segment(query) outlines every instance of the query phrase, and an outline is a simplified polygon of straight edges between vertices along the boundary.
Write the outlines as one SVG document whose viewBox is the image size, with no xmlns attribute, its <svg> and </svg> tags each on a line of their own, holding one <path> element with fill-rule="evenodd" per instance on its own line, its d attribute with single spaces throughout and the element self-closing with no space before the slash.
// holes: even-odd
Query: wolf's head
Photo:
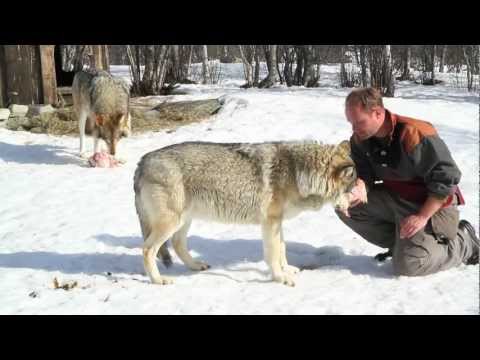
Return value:
<svg viewBox="0 0 480 360">
<path fill-rule="evenodd" d="M 332 191 L 333 197 L 333 204 L 335 208 L 344 211 L 348 209 L 350 202 L 351 191 L 355 185 L 357 178 L 357 174 L 355 165 L 350 155 L 351 150 L 349 141 L 345 140 L 335 147 L 331 160 L 330 165 L 329 187 Z"/>
<path fill-rule="evenodd" d="M 107 114 L 97 114 L 96 116 L 95 123 L 99 131 L 99 137 L 103 139 L 107 143 L 110 155 L 115 155 L 116 151 L 117 144 L 120 138 L 129 136 L 131 132 L 131 117 L 129 113 L 117 112 L 119 113 Z"/>
</svg>

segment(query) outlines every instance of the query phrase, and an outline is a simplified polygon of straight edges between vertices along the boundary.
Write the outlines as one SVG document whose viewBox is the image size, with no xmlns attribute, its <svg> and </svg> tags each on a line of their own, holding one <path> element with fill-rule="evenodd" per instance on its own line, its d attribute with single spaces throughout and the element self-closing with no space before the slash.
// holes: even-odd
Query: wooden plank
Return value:
<svg viewBox="0 0 480 360">
<path fill-rule="evenodd" d="M 42 91 L 40 81 L 41 76 L 40 71 L 41 70 L 38 47 L 34 45 L 4 45 L 5 61 L 6 87 L 7 97 L 10 103 L 30 105 L 29 104 L 39 103 L 42 97 Z"/>
<path fill-rule="evenodd" d="M 54 45 L 40 45 L 40 51 L 41 73 L 42 80 L 43 98 L 43 103 L 48 104 L 57 105 L 57 93 L 56 74 L 55 70 L 54 49 Z"/>
</svg>

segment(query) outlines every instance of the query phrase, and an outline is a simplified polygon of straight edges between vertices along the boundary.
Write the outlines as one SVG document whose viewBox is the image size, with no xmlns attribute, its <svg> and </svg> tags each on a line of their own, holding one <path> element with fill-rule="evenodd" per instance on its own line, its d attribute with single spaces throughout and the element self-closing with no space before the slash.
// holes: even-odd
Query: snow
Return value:
<svg viewBox="0 0 480 360">
<path fill-rule="evenodd" d="M 213 267 L 205 272 L 192 272 L 185 267 L 172 251 L 174 266 L 166 270 L 159 262 L 160 273 L 174 277 L 175 284 L 166 286 L 152 286 L 144 273 L 141 247 L 143 242 L 134 206 L 133 174 L 140 157 L 147 152 L 174 143 L 196 140 L 223 142 L 255 142 L 271 140 L 316 139 L 333 144 L 349 137 L 350 128 L 343 115 L 343 100 L 350 90 L 337 87 L 337 65 L 321 66 L 321 88 L 312 89 L 278 86 L 272 89 L 238 89 L 244 80 L 241 64 L 221 64 L 223 74 L 219 85 L 181 85 L 188 94 L 174 97 L 177 101 L 225 96 L 226 104 L 219 114 L 207 121 L 182 127 L 171 133 L 164 131 L 133 136 L 120 142 L 119 155 L 127 160 L 126 164 L 114 169 L 90 168 L 78 156 L 78 138 L 10 131 L 0 127 L 0 300 L 0 313 L 5 314 L 477 314 L 479 307 L 479 266 L 462 266 L 425 277 L 414 278 L 393 276 L 391 260 L 379 264 L 371 257 L 382 250 L 360 238 L 338 220 L 330 205 L 317 212 L 306 212 L 284 223 L 288 260 L 292 265 L 315 267 L 297 274 L 294 288 L 271 282 L 263 256 L 259 226 L 233 225 L 194 221 L 189 233 L 189 244 L 192 255 L 208 262 Z M 431 88 L 403 81 L 398 85 L 395 98 L 385 99 L 385 106 L 397 113 L 427 120 L 433 123 L 449 147 L 463 174 L 461 186 L 467 205 L 460 207 L 461 217 L 470 220 L 478 232 L 479 220 L 479 132 L 479 96 L 458 88 L 448 82 Z M 79 286 L 69 291 L 52 288 L 55 276 L 60 282 L 77 281 Z M 112 66 L 113 74 L 128 78 L 128 66 Z M 87 143 L 89 152 L 94 147 L 90 138 Z"/>
</svg>

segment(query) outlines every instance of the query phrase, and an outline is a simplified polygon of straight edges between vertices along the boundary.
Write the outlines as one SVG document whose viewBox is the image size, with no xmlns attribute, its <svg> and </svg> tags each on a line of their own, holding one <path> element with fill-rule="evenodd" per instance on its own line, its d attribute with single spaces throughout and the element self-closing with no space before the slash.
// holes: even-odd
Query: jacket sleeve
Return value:
<svg viewBox="0 0 480 360">
<path fill-rule="evenodd" d="M 367 187 L 367 190 L 373 187 L 375 178 L 372 166 L 362 150 L 359 147 L 354 140 L 352 135 L 352 138 L 350 139 L 351 149 L 351 156 L 353 161 L 354 161 L 358 177 L 362 179 L 365 183 Z"/>
<path fill-rule="evenodd" d="M 453 192 L 455 187 L 459 182 L 461 178 L 461 173 L 452 157 L 448 148 L 444 142 L 437 135 L 424 137 L 414 148 L 410 155 L 413 162 L 416 174 L 424 180 L 430 195 L 440 199 L 444 199 Z"/>
</svg>

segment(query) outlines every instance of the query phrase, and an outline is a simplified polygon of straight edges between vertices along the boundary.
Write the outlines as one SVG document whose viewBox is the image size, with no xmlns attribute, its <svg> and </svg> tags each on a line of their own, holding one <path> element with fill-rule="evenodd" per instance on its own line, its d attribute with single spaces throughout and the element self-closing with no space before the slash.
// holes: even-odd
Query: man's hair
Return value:
<svg viewBox="0 0 480 360">
<path fill-rule="evenodd" d="M 383 102 L 381 94 L 377 89 L 370 87 L 366 88 L 362 88 L 353 90 L 347 97 L 345 103 L 345 108 L 350 108 L 358 106 L 361 106 L 362 110 L 369 112 L 375 107 L 379 107 L 383 108 Z"/>
</svg>

